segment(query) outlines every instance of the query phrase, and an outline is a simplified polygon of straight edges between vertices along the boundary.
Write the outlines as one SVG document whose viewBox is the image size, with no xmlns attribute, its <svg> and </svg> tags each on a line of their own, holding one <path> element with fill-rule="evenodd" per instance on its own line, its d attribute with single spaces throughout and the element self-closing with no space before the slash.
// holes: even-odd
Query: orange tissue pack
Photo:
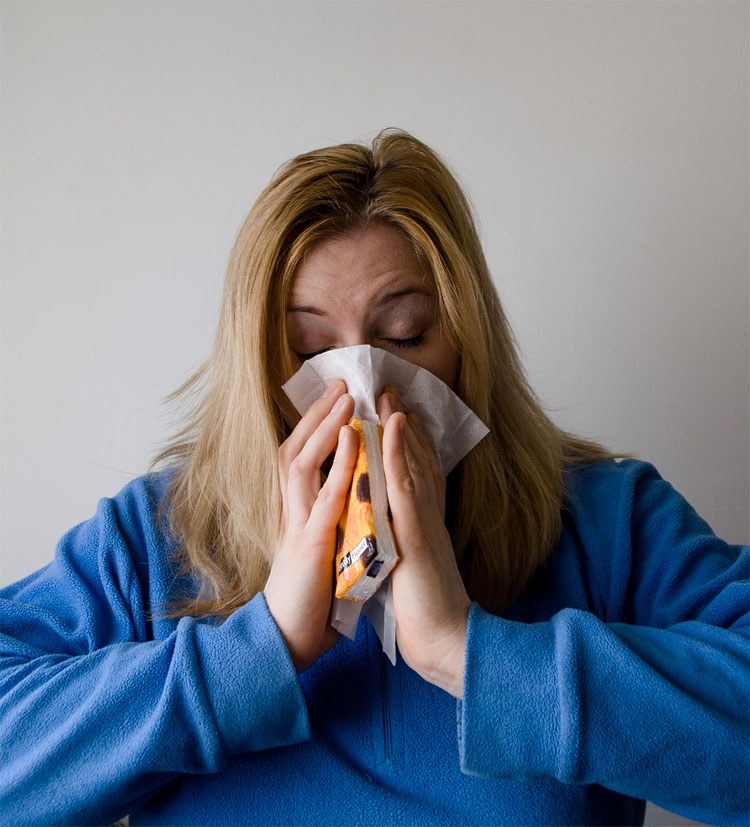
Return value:
<svg viewBox="0 0 750 827">
<path fill-rule="evenodd" d="M 382 458 L 382 426 L 355 417 L 348 423 L 359 435 L 359 447 L 351 484 L 337 528 L 335 562 L 336 587 L 335 596 L 362 603 L 371 598 L 399 560 L 391 528 Z"/>
</svg>

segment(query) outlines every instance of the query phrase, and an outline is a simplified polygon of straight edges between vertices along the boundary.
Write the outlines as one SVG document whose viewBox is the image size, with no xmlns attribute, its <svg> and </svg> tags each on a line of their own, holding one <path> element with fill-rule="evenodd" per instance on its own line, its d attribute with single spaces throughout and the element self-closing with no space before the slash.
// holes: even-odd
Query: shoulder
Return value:
<svg viewBox="0 0 750 827">
<path fill-rule="evenodd" d="M 693 520 L 699 522 L 701 530 L 711 531 L 669 482 L 665 480 L 651 463 L 634 459 L 624 459 L 566 465 L 563 470 L 564 486 L 564 506 L 575 522 L 595 523 L 603 530 L 621 535 L 633 521 L 645 518 L 656 509 L 671 508 L 676 514 L 684 515 L 687 510 Z"/>
<path fill-rule="evenodd" d="M 567 465 L 564 471 L 564 506 L 567 518 L 573 523 L 579 535 L 591 545 L 605 545 L 610 555 L 613 549 L 631 552 L 645 551 L 647 547 L 679 540 L 684 543 L 687 538 L 710 537 L 715 538 L 713 531 L 674 487 L 664 479 L 651 463 L 631 459 Z"/>
<path fill-rule="evenodd" d="M 649 536 L 656 534 L 669 535 L 687 530 L 694 535 L 714 535 L 713 531 L 669 481 L 665 480 L 651 463 L 633 459 L 567 465 L 564 470 L 564 504 L 575 521 L 591 521 L 620 535 L 646 531 Z"/>
<path fill-rule="evenodd" d="M 632 489 L 641 481 L 664 481 L 654 466 L 649 462 L 633 459 L 613 460 L 593 462 L 569 463 L 564 466 L 563 471 L 566 498 L 574 505 L 581 499 L 600 499 L 604 502 L 610 502 L 613 496 L 617 496 L 625 489 Z"/>
<path fill-rule="evenodd" d="M 24 622 L 26 635 L 45 649 L 51 637 L 57 640 L 55 651 L 83 654 L 116 642 L 152 639 L 154 633 L 149 616 L 153 609 L 167 599 L 175 578 L 171 570 L 174 545 L 169 537 L 161 505 L 174 473 L 162 472 L 135 478 L 113 496 L 100 499 L 94 514 L 65 533 L 58 542 L 53 559 L 43 568 L 4 588 L 2 592 L 5 609 L 14 613 L 15 622 Z M 44 617 L 39 621 L 26 617 L 29 607 L 37 607 Z M 58 618 L 52 631 L 44 618 Z"/>
<path fill-rule="evenodd" d="M 113 496 L 101 498 L 93 521 L 97 528 L 118 537 L 127 548 L 136 566 L 146 566 L 153 568 L 153 558 L 164 559 L 165 555 L 174 545 L 169 526 L 169 500 L 171 487 L 176 475 L 175 468 L 142 475 L 132 480 Z"/>
<path fill-rule="evenodd" d="M 135 575 L 142 583 L 169 574 L 165 567 L 174 549 L 174 543 L 169 530 L 168 499 L 170 484 L 174 477 L 174 471 L 162 471 L 143 475 L 130 481 L 117 494 L 100 498 L 93 516 L 68 531 L 61 539 L 56 550 L 56 563 L 66 568 L 70 566 L 80 573 L 89 571 L 91 580 L 107 575 L 129 583 Z"/>
<path fill-rule="evenodd" d="M 151 472 L 137 477 L 131 480 L 117 493 L 109 499 L 122 504 L 127 502 L 147 506 L 160 503 L 162 499 L 168 492 L 178 470 L 171 468 L 163 470 Z"/>
<path fill-rule="evenodd" d="M 117 493 L 111 497 L 100 499 L 99 508 L 108 507 L 115 509 L 123 523 L 134 527 L 140 524 L 161 522 L 161 517 L 167 513 L 170 490 L 176 474 L 176 469 L 168 469 L 142 475 L 130 481 Z"/>
<path fill-rule="evenodd" d="M 650 463 L 634 460 L 621 460 L 569 466 L 565 471 L 565 523 L 570 537 L 575 537 L 588 568 L 595 573 L 609 615 L 622 620 L 660 626 L 682 619 L 700 617 L 708 605 L 732 583 L 747 576 L 749 548 L 745 546 L 733 546 L 720 539 L 680 493 Z"/>
<path fill-rule="evenodd" d="M 585 535 L 593 533 L 611 536 L 620 520 L 623 499 L 629 499 L 629 492 L 636 487 L 636 479 L 643 475 L 658 474 L 651 464 L 630 460 L 608 460 L 597 462 L 568 463 L 563 467 L 564 511 L 567 518 Z"/>
</svg>

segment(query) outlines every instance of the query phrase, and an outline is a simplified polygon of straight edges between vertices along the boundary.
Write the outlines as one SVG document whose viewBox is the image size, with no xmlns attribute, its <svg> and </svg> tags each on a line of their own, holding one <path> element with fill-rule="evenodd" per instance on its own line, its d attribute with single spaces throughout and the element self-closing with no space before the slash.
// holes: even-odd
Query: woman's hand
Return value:
<svg viewBox="0 0 750 827">
<path fill-rule="evenodd" d="M 388 497 L 393 519 L 393 532 L 401 559 L 392 574 L 397 643 L 405 662 L 427 680 L 458 698 L 462 697 L 468 615 L 471 604 L 460 575 L 450 537 L 445 525 L 445 478 L 440 470 L 428 439 L 415 415 L 401 413 L 397 390 L 389 389 L 378 401 L 378 413 L 384 426 L 383 455 Z"/>
<path fill-rule="evenodd" d="M 336 380 L 327 389 L 324 395 L 310 406 L 292 433 L 279 449 L 279 466 L 283 503 L 282 533 L 264 593 L 268 607 L 286 643 L 297 672 L 303 671 L 335 643 L 340 635 L 328 625 L 332 598 L 336 527 L 351 479 L 358 449 L 357 433 L 346 425 L 353 413 L 354 403 L 342 380 Z M 321 467 L 335 448 L 336 454 L 326 481 L 321 485 Z"/>
</svg>

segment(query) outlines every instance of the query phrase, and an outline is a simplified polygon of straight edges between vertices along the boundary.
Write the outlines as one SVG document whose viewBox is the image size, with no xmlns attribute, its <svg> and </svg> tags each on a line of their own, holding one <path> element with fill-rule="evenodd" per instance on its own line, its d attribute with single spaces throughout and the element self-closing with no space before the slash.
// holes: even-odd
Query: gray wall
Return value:
<svg viewBox="0 0 750 827">
<path fill-rule="evenodd" d="M 61 2 L 2 3 L 2 546 L 0 582 L 9 583 L 49 561 L 60 533 L 92 513 L 98 500 L 141 472 L 174 425 L 160 402 L 208 353 L 223 271 L 235 232 L 254 199 L 279 164 L 298 151 L 375 134 L 382 126 L 402 126 L 433 146 L 455 167 L 473 199 L 494 277 L 515 329 L 531 381 L 560 424 L 651 460 L 724 538 L 747 543 L 750 460 L 748 305 L 748 4 L 744 2 L 367 3 Z"/>
</svg>

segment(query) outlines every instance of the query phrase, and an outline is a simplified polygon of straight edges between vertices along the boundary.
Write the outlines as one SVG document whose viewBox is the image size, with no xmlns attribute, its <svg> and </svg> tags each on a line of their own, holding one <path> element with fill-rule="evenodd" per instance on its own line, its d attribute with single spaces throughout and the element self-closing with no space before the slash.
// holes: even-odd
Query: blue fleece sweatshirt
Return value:
<svg viewBox="0 0 750 827">
<path fill-rule="evenodd" d="M 645 798 L 690 818 L 716 824 L 748 823 L 750 682 L 748 634 L 750 549 L 720 542 L 680 495 L 646 463 L 626 461 L 577 466 L 566 472 L 566 506 L 559 545 L 514 606 L 499 618 L 474 605 L 470 614 L 463 702 L 422 680 L 400 661 L 392 668 L 367 621 L 298 678 L 261 593 L 223 623 L 162 618 L 158 609 L 189 584 L 176 577 L 172 543 L 156 512 L 169 477 L 165 473 L 138 478 L 62 539 L 52 564 L 0 592 L 0 820 L 4 823 L 103 823 L 131 813 L 131 824 L 642 824 Z"/>
</svg>

